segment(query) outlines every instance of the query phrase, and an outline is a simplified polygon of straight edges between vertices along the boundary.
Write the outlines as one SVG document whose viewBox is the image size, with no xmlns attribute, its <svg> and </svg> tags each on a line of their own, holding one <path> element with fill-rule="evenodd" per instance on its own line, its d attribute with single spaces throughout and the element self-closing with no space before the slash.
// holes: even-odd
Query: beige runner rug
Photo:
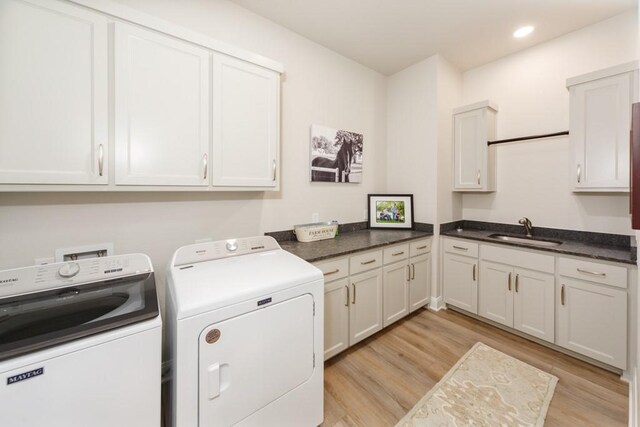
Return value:
<svg viewBox="0 0 640 427">
<path fill-rule="evenodd" d="M 505 426 L 542 427 L 553 395 L 558 378 L 496 350 L 478 341 L 455 365 L 413 408 L 396 426 L 460 427 L 465 426 Z"/>
</svg>

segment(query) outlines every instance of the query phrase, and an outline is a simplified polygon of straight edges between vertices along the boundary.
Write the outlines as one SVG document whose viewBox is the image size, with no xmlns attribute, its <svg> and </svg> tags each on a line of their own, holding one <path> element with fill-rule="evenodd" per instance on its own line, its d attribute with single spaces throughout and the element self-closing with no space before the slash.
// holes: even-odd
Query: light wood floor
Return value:
<svg viewBox="0 0 640 427">
<path fill-rule="evenodd" d="M 604 427 L 627 426 L 628 386 L 614 374 L 450 310 L 444 310 L 437 313 L 420 310 L 414 314 L 329 360 L 325 363 L 324 426 L 394 426 L 428 390 L 432 388 L 457 361 L 478 341 L 557 376 L 559 381 L 546 418 L 545 426 L 593 426 Z"/>
</svg>

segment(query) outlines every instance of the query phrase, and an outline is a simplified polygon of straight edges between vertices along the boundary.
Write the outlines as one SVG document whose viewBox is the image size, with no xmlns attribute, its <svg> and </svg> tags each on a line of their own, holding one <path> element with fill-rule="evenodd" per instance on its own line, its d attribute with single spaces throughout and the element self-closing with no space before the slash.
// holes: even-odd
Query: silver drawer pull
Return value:
<svg viewBox="0 0 640 427">
<path fill-rule="evenodd" d="M 208 157 L 206 153 L 203 156 L 203 180 L 206 180 L 207 178 L 208 166 Z"/>
<path fill-rule="evenodd" d="M 361 262 L 361 265 L 365 265 L 370 264 L 376 262 L 376 259 L 372 259 L 364 262 Z"/>
<path fill-rule="evenodd" d="M 344 305 L 346 307 L 350 306 L 349 305 L 349 286 L 345 285 L 346 291 L 347 291 L 346 294 L 346 301 Z"/>
<path fill-rule="evenodd" d="M 455 249 L 461 250 L 468 251 L 469 248 L 461 247 L 457 246 L 453 246 L 454 250 Z"/>
<path fill-rule="evenodd" d="M 104 156 L 104 151 L 103 146 L 101 143 L 99 146 L 98 164 L 98 168 L 99 176 L 103 176 Z"/>
<path fill-rule="evenodd" d="M 419 250 L 426 249 L 427 247 L 427 245 L 422 245 L 424 246 L 420 246 L 415 249 Z"/>
<path fill-rule="evenodd" d="M 597 272 L 586 270 L 579 268 L 577 268 L 577 271 L 582 273 L 599 276 L 605 277 L 606 275 L 606 273 L 601 272 Z"/>
<path fill-rule="evenodd" d="M 480 170 L 478 170 L 477 175 L 477 184 L 480 185 L 480 182 L 481 174 Z"/>
<path fill-rule="evenodd" d="M 273 161 L 273 179 L 271 180 L 276 181 L 277 173 L 277 164 L 275 158 Z"/>
<path fill-rule="evenodd" d="M 393 253 L 392 256 L 398 256 L 404 254 L 404 251 L 400 251 L 402 252 Z"/>
<path fill-rule="evenodd" d="M 334 274 L 339 272 L 341 270 L 339 269 L 335 269 L 335 270 L 328 272 L 323 273 L 324 276 L 326 276 Z"/>
<path fill-rule="evenodd" d="M 581 166 L 579 163 L 577 166 L 577 183 L 580 183 L 581 181 Z"/>
</svg>

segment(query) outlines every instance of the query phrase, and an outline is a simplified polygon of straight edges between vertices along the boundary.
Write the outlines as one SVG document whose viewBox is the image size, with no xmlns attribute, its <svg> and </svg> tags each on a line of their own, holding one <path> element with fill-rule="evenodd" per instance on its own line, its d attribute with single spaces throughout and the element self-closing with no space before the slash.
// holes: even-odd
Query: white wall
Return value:
<svg viewBox="0 0 640 427">
<path fill-rule="evenodd" d="M 569 130 L 569 96 L 564 84 L 567 78 L 637 59 L 637 12 L 631 11 L 463 73 L 463 100 L 466 104 L 490 98 L 499 105 L 497 132 L 498 139 Z M 464 194 L 463 199 L 463 215 L 465 219 L 509 223 L 516 223 L 521 216 L 528 216 L 535 226 L 631 234 L 627 195 L 577 195 L 569 191 L 569 150 L 567 137 L 515 143 L 497 146 L 497 192 L 490 194 Z"/>
<path fill-rule="evenodd" d="M 312 213 L 319 213 L 321 220 L 335 219 L 343 223 L 362 221 L 368 193 L 384 192 L 386 184 L 386 77 L 362 66 L 225 0 L 210 1 L 206 0 L 119 0 L 123 4 L 284 63 L 286 75 L 282 86 L 281 191 L 276 193 L 226 193 L 222 194 L 174 193 L 102 194 L 39 193 L 0 194 L 0 270 L 32 264 L 35 257 L 53 256 L 54 248 L 113 241 L 117 253 L 140 252 L 149 254 L 159 275 L 159 283 L 164 284 L 163 272 L 171 254 L 176 248 L 202 238 L 220 239 L 261 234 L 266 231 L 289 229 L 295 224 L 310 222 Z M 362 184 L 309 183 L 309 126 L 315 123 L 364 133 L 364 175 Z"/>
<path fill-rule="evenodd" d="M 437 71 L 438 59 L 437 54 L 393 75 L 388 78 L 387 94 L 387 190 L 391 193 L 414 194 L 414 219 L 419 222 L 435 223 L 437 218 L 437 136 L 438 132 L 437 101 Z"/>
</svg>

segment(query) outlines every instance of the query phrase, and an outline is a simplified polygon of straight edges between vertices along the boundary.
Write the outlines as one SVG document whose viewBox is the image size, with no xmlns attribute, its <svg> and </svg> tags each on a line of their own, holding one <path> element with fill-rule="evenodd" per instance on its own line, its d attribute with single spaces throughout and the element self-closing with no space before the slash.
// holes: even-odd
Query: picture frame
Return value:
<svg viewBox="0 0 640 427">
<path fill-rule="evenodd" d="M 413 201 L 413 194 L 368 194 L 368 207 L 369 229 L 399 229 L 408 230 L 414 228 Z"/>
</svg>

